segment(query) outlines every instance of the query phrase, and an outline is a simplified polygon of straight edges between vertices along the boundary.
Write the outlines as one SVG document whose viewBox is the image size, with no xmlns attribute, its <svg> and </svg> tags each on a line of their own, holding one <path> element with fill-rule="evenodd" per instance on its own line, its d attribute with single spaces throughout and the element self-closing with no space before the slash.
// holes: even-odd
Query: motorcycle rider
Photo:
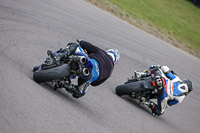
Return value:
<svg viewBox="0 0 200 133">
<path fill-rule="evenodd" d="M 145 72 L 139 72 L 135 71 L 134 74 L 135 77 L 138 78 L 151 76 L 154 77 L 155 81 L 154 84 L 152 81 L 153 86 L 155 86 L 155 90 L 154 91 L 157 96 L 158 96 L 157 103 L 157 104 L 147 99 L 143 98 L 140 99 L 139 103 L 145 105 L 151 109 L 154 116 L 158 116 L 163 114 L 166 108 L 168 108 L 173 105 L 175 105 L 182 102 L 189 92 L 190 93 L 193 89 L 193 85 L 191 81 L 187 79 L 188 80 L 182 80 L 171 70 L 170 70 L 168 66 L 161 66 L 151 65 L 149 69 L 144 71 Z M 161 76 L 157 73 L 159 73 L 159 67 L 165 75 L 166 76 Z"/>
<path fill-rule="evenodd" d="M 86 65 L 90 72 L 88 76 L 82 76 L 78 77 L 78 85 L 69 84 L 65 83 L 63 86 L 68 92 L 72 93 L 72 96 L 76 98 L 82 97 L 86 92 L 88 88 L 89 85 L 96 86 L 100 85 L 110 77 L 114 68 L 114 64 L 116 64 L 120 58 L 120 54 L 118 50 L 116 49 L 110 49 L 106 51 L 103 50 L 98 47 L 97 47 L 86 41 L 81 40 L 77 40 L 78 44 L 76 43 L 69 43 L 66 48 L 63 48 L 56 52 L 48 51 L 48 53 L 53 53 L 53 58 L 57 61 L 55 62 L 60 62 L 61 59 L 73 54 L 85 56 L 87 60 Z"/>
</svg>

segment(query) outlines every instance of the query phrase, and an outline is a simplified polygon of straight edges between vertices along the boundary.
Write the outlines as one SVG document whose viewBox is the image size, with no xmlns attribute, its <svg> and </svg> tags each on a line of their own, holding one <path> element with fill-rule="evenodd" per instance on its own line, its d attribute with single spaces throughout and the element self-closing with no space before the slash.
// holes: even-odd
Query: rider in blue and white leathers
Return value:
<svg viewBox="0 0 200 133">
<path fill-rule="evenodd" d="M 175 105 L 182 102 L 185 97 L 189 92 L 193 90 L 193 86 L 191 81 L 189 80 L 182 80 L 172 71 L 166 66 L 161 66 L 163 67 L 153 65 L 153 66 L 150 67 L 150 69 L 141 73 L 140 72 L 136 72 L 135 71 L 136 75 L 140 75 L 140 77 L 145 76 L 150 76 L 153 74 L 158 73 L 158 71 L 161 72 L 161 77 L 164 77 L 165 80 L 162 81 L 163 89 L 161 90 L 159 94 L 156 89 L 155 88 L 155 93 L 157 93 L 158 94 L 158 98 L 157 101 L 158 105 L 146 99 L 140 102 L 143 103 L 149 107 L 150 108 L 151 108 L 153 115 L 162 115 L 165 111 L 165 109 L 173 105 Z"/>
</svg>

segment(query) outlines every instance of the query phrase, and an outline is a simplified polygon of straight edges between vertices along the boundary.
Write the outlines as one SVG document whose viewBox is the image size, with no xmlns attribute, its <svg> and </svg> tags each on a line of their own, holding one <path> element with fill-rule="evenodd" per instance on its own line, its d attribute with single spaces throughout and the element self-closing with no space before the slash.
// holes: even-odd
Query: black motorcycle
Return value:
<svg viewBox="0 0 200 133">
<path fill-rule="evenodd" d="M 116 93 L 117 95 L 122 96 L 126 95 L 131 97 L 137 100 L 145 99 L 150 100 L 148 99 L 153 99 L 157 98 L 157 92 L 162 89 L 163 86 L 162 85 L 160 86 L 159 87 L 158 82 L 162 82 L 162 78 L 165 77 L 164 73 L 159 69 L 155 74 L 148 77 L 138 78 L 134 76 L 133 77 L 128 79 L 128 81 L 121 85 L 118 85 L 116 88 Z M 160 78 L 157 78 L 158 77 Z"/>
<path fill-rule="evenodd" d="M 71 55 L 65 58 L 59 59 L 55 58 L 55 53 L 54 53 L 50 51 L 47 52 L 48 56 L 42 65 L 38 66 L 35 66 L 33 69 L 33 80 L 39 83 L 46 82 L 50 82 L 54 85 L 54 89 L 61 88 L 62 88 L 64 84 L 71 84 L 71 78 L 77 76 L 88 76 L 89 74 L 89 70 L 85 65 L 87 61 L 86 57 L 81 55 Z"/>
</svg>

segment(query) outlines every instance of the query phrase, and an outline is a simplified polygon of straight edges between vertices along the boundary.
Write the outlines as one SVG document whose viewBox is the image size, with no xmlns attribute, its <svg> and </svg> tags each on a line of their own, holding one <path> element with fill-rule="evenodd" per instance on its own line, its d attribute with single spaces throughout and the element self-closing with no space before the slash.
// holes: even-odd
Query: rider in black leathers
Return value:
<svg viewBox="0 0 200 133">
<path fill-rule="evenodd" d="M 114 66 L 120 58 L 120 54 L 118 50 L 116 49 L 110 49 L 106 51 L 105 51 L 100 48 L 95 46 L 88 42 L 81 40 L 77 40 L 79 44 L 75 43 L 69 43 L 67 47 L 60 50 L 54 53 L 54 58 L 58 61 L 59 61 L 63 58 L 65 58 L 72 54 L 75 54 L 85 56 L 87 60 L 86 65 L 89 69 L 91 73 L 87 76 L 82 76 L 78 77 L 78 85 L 69 84 L 65 84 L 64 87 L 68 92 L 72 93 L 73 97 L 78 98 L 84 96 L 90 84 L 93 86 L 97 86 L 101 84 L 108 79 L 111 75 L 114 68 Z"/>
</svg>

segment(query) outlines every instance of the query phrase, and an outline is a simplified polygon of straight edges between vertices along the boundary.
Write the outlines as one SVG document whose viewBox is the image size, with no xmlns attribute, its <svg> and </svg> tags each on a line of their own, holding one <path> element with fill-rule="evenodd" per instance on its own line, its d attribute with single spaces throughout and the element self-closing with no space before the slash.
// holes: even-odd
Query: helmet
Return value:
<svg viewBox="0 0 200 133">
<path fill-rule="evenodd" d="M 164 73 L 166 73 L 170 71 L 169 67 L 167 66 L 162 66 L 161 69 Z"/>
<path fill-rule="evenodd" d="M 152 83 L 152 84 L 154 88 L 155 90 L 156 88 L 156 93 L 159 94 L 163 92 L 165 84 L 165 79 L 159 75 L 156 75 L 153 80 Z"/>
<path fill-rule="evenodd" d="M 193 90 L 193 84 L 191 80 L 187 79 L 188 80 L 183 80 L 183 82 L 187 84 L 188 88 L 188 93 Z"/>
<path fill-rule="evenodd" d="M 120 54 L 118 50 L 116 49 L 110 49 L 105 52 L 112 57 L 114 63 L 115 65 L 120 58 Z"/>
</svg>

